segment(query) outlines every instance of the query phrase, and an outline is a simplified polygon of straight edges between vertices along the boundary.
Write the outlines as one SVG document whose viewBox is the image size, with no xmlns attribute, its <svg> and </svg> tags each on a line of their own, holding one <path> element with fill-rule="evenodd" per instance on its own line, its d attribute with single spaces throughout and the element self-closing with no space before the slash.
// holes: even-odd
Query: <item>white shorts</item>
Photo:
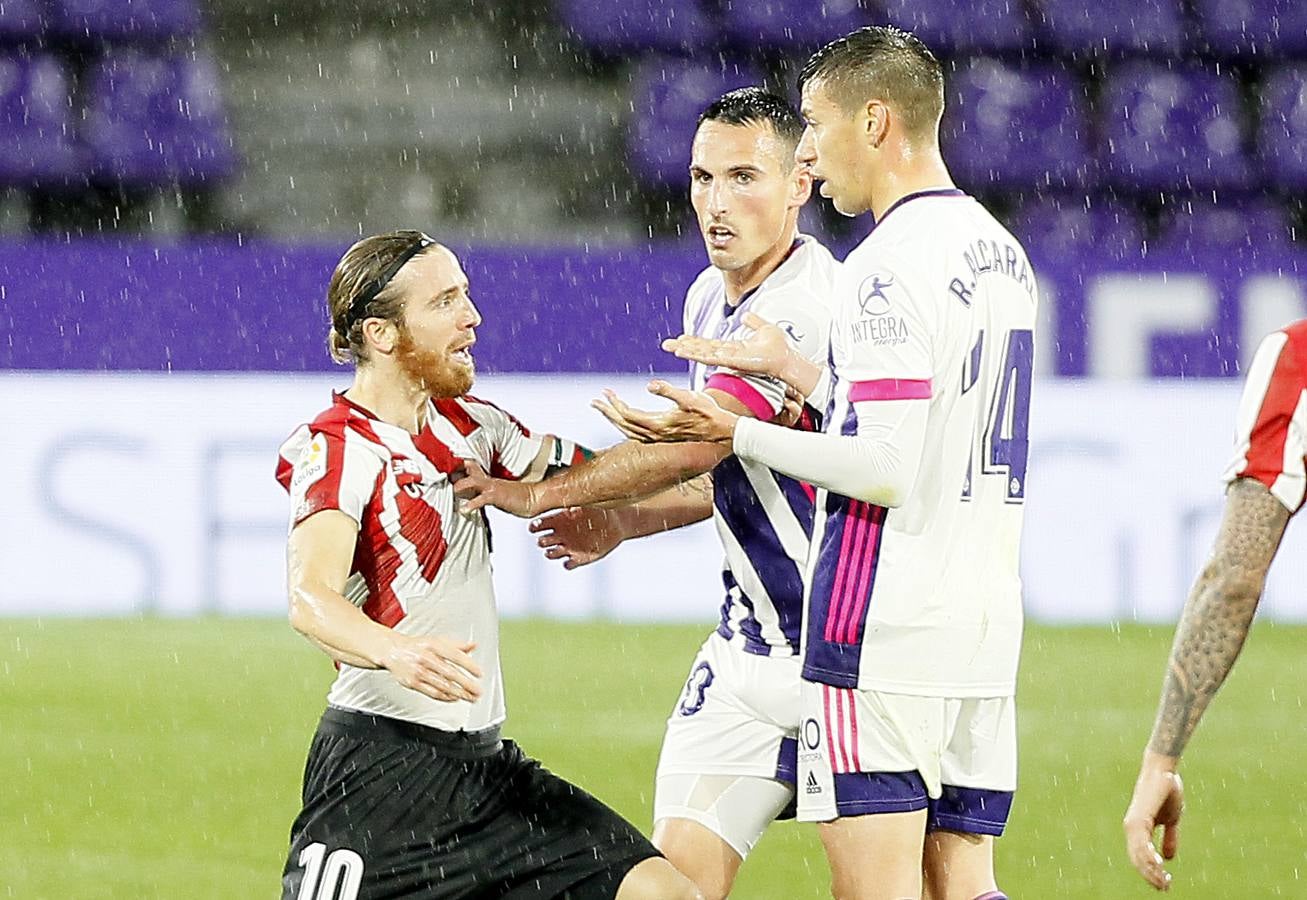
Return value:
<svg viewBox="0 0 1307 900">
<path fill-rule="evenodd" d="M 800 736 L 797 811 L 800 821 L 828 821 L 840 817 L 928 809 L 928 828 L 999 836 L 1004 829 L 1016 784 L 1016 727 L 1014 698 L 951 698 L 916 696 L 842 688 L 804 681 L 801 688 L 804 717 Z"/>
<path fill-rule="evenodd" d="M 749 653 L 714 632 L 702 646 L 668 722 L 657 771 L 653 818 L 684 818 L 696 821 L 718 834 L 744 858 L 771 821 L 784 815 L 793 802 L 801 675 L 799 657 L 766 657 Z"/>
</svg>

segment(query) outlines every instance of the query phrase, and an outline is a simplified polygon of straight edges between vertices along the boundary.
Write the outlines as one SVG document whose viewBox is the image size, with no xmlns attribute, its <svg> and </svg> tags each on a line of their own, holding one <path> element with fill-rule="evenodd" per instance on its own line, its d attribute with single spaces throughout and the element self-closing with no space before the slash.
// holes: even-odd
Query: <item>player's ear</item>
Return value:
<svg viewBox="0 0 1307 900">
<path fill-rule="evenodd" d="M 398 328 L 392 320 L 377 317 L 372 317 L 364 320 L 362 327 L 362 334 L 364 341 L 370 350 L 384 355 L 388 355 L 394 352 L 398 338 Z"/>
<path fill-rule="evenodd" d="M 791 175 L 791 206 L 800 207 L 806 204 L 812 195 L 813 181 L 810 167 L 803 164 L 795 163 Z"/>
<path fill-rule="evenodd" d="M 864 109 L 864 124 L 867 141 L 872 148 L 879 148 L 886 138 L 889 129 L 890 119 L 890 111 L 888 106 L 880 100 L 869 100 Z"/>
</svg>

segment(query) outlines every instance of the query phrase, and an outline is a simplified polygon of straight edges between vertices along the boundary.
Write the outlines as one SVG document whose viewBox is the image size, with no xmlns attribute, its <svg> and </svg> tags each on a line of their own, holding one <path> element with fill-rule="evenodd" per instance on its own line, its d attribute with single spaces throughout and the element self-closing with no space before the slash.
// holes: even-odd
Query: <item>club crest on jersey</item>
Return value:
<svg viewBox="0 0 1307 900">
<path fill-rule="evenodd" d="M 390 466 L 392 475 L 395 479 L 397 486 L 411 497 L 417 498 L 422 496 L 422 473 L 421 468 L 417 462 L 402 456 L 397 455 L 392 457 Z"/>
<path fill-rule="evenodd" d="M 890 299 L 886 292 L 895 282 L 894 276 L 879 272 L 875 272 L 864 279 L 859 287 L 858 294 L 861 316 L 882 316 L 888 313 L 891 307 Z"/>
</svg>

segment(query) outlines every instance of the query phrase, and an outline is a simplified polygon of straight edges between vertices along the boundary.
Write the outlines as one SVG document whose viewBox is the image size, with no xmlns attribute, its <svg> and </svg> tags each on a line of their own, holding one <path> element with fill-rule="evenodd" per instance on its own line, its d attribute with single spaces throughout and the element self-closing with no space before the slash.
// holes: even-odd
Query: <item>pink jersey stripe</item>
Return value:
<svg viewBox="0 0 1307 900">
<path fill-rule="evenodd" d="M 848 624 L 858 603 L 856 590 L 858 585 L 864 581 L 863 574 L 868 565 L 867 554 L 870 543 L 868 536 L 872 530 L 870 520 L 871 507 L 867 503 L 858 502 L 858 529 L 855 541 L 850 553 L 849 576 L 844 585 L 839 602 L 839 614 L 835 623 L 834 640 L 838 642 L 851 643 L 844 635 L 848 630 Z"/>
<path fill-rule="evenodd" d="M 754 417 L 762 421 L 769 421 L 775 414 L 769 401 L 752 385 L 739 376 L 720 372 L 710 376 L 705 385 L 705 389 L 719 390 L 732 396 L 743 404 Z"/>
<path fill-rule="evenodd" d="M 878 563 L 878 544 L 883 520 L 883 516 L 873 516 L 869 524 L 866 545 L 859 550 L 866 559 L 860 570 L 860 575 L 857 586 L 853 592 L 848 606 L 852 613 L 844 624 L 843 639 L 845 643 L 854 643 L 856 639 L 857 624 L 863 619 L 869 606 L 870 597 L 868 590 Z"/>
<path fill-rule="evenodd" d="M 840 757 L 843 764 L 842 772 L 850 772 L 851 768 L 847 744 L 844 706 L 841 701 L 839 689 L 835 689 L 836 712 L 838 727 L 838 738 Z"/>
<path fill-rule="evenodd" d="M 932 383 L 930 379 L 915 380 L 901 379 L 882 379 L 869 381 L 855 382 L 850 385 L 848 396 L 849 402 L 900 400 L 929 399 L 933 396 Z"/>
<path fill-rule="evenodd" d="M 852 551 L 853 538 L 859 525 L 857 514 L 860 505 L 859 501 L 851 501 L 844 519 L 842 540 L 831 595 L 831 600 L 827 612 L 824 634 L 824 639 L 828 641 L 836 641 L 836 624 L 843 595 L 843 588 L 848 572 L 850 560 L 854 558 Z"/>
</svg>

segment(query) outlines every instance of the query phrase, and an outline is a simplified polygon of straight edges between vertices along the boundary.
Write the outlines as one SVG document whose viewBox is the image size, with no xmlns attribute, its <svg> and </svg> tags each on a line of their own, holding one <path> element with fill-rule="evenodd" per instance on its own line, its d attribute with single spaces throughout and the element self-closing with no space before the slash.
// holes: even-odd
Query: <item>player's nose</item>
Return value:
<svg viewBox="0 0 1307 900">
<path fill-rule="evenodd" d="M 795 163 L 802 166 L 811 166 L 815 164 L 817 156 L 814 138 L 810 127 L 805 127 L 800 140 L 795 150 Z"/>
<path fill-rule="evenodd" d="M 470 297 L 466 299 L 465 319 L 467 328 L 475 328 L 481 324 L 482 318 L 477 307 Z"/>
</svg>

